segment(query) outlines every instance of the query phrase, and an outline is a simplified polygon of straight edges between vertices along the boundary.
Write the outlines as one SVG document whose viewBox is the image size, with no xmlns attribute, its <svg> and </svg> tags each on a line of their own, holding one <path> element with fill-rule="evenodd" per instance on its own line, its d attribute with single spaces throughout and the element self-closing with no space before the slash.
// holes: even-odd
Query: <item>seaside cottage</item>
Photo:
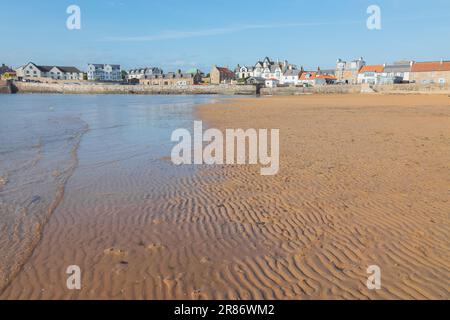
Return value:
<svg viewBox="0 0 450 320">
<path fill-rule="evenodd" d="M 87 79 L 91 81 L 122 81 L 121 69 L 120 65 L 108 64 L 93 64 L 89 63 L 88 66 L 87 75 Z"/>
<path fill-rule="evenodd" d="M 450 61 L 440 60 L 442 61 L 424 62 L 416 62 L 412 65 L 411 70 L 411 81 L 416 83 L 423 84 L 436 84 L 445 85 L 450 83 Z"/>
<path fill-rule="evenodd" d="M 294 70 L 290 69 L 286 71 L 282 75 L 280 83 L 284 85 L 291 85 L 295 86 L 300 85 L 300 76 L 301 70 Z"/>
<path fill-rule="evenodd" d="M 237 80 L 238 79 L 245 79 L 249 78 L 254 77 L 254 69 L 256 69 L 252 66 L 242 66 L 238 65 L 235 70 Z"/>
<path fill-rule="evenodd" d="M 302 71 L 299 78 L 299 84 L 306 86 L 313 86 L 317 84 L 317 72 L 315 71 Z"/>
<path fill-rule="evenodd" d="M 361 68 L 358 74 L 357 81 L 358 84 L 373 84 L 375 85 L 380 83 L 380 79 L 382 74 L 384 70 L 384 65 L 380 64 L 381 65 L 366 65 Z"/>
<path fill-rule="evenodd" d="M 399 61 L 392 64 L 386 64 L 380 78 L 380 84 L 408 83 L 410 79 L 411 68 L 413 64 L 413 61 Z"/>
<path fill-rule="evenodd" d="M 159 68 L 155 67 L 144 67 L 146 68 L 133 69 L 129 70 L 127 76 L 127 80 L 130 82 L 139 82 L 139 79 L 145 79 L 146 76 L 157 75 L 162 75 L 164 71 Z"/>
<path fill-rule="evenodd" d="M 17 75 L 15 71 L 4 64 L 3 63 L 0 67 L 0 80 L 5 80 L 16 79 Z"/>
<path fill-rule="evenodd" d="M 184 73 L 180 70 L 177 70 L 177 72 L 171 72 L 164 74 L 156 74 L 145 76 L 145 79 L 139 79 L 139 83 L 143 85 L 158 86 L 181 86 L 196 85 L 202 82 L 202 75 L 199 70 L 195 73 Z"/>
<path fill-rule="evenodd" d="M 230 84 L 235 78 L 235 73 L 227 68 L 225 67 L 219 67 L 215 65 L 211 68 L 210 75 L 210 83 L 213 84 Z"/>
<path fill-rule="evenodd" d="M 321 70 L 319 67 L 317 71 L 304 71 L 302 66 L 301 70 L 298 83 L 301 85 L 306 86 L 315 86 L 333 84 L 336 82 L 336 77 L 333 75 Z"/>
</svg>

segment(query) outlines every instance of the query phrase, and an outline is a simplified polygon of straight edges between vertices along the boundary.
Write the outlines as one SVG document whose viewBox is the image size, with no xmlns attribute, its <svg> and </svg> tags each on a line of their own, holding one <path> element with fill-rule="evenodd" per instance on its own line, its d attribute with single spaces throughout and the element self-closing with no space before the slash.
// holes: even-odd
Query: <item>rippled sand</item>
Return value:
<svg viewBox="0 0 450 320">
<path fill-rule="evenodd" d="M 25 265 L 0 296 L 7 299 L 322 299 L 412 299 L 449 298 L 447 279 L 450 273 L 449 249 L 450 175 L 450 98 L 443 96 L 383 96 L 343 95 L 250 99 L 200 106 L 194 118 L 205 121 L 209 127 L 228 128 L 280 128 L 280 173 L 274 177 L 260 176 L 259 166 L 173 167 L 164 150 L 159 158 L 152 158 L 141 149 L 146 139 L 140 139 L 139 125 L 134 124 L 136 144 L 119 134 L 109 136 L 106 130 L 93 130 L 84 135 L 78 152 L 79 164 L 66 185 L 64 197 L 46 225 L 40 242 Z M 77 264 L 82 269 L 82 291 L 69 291 L 66 287 L 66 267 Z M 382 290 L 371 291 L 366 288 L 367 266 L 380 265 L 382 273 Z M 147 116 L 144 111 L 141 115 L 144 122 Z"/>
</svg>

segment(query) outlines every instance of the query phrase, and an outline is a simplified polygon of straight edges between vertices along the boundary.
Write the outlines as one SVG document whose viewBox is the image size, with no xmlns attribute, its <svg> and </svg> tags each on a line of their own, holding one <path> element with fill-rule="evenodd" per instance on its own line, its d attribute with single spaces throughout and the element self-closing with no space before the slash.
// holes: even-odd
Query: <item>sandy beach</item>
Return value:
<svg viewBox="0 0 450 320">
<path fill-rule="evenodd" d="M 133 138 L 116 149 L 103 131 L 88 131 L 81 139 L 76 168 L 66 183 L 63 197 L 43 228 L 42 234 L 31 255 L 0 292 L 0 299 L 449 299 L 450 253 L 450 98 L 445 95 L 318 95 L 232 99 L 196 107 L 193 119 L 201 120 L 211 128 L 280 128 L 280 172 L 274 176 L 260 176 L 259 166 L 243 165 L 182 167 L 174 169 L 166 153 L 157 159 L 139 158 L 141 148 L 133 148 Z M 82 270 L 82 290 L 71 291 L 66 288 L 66 267 L 77 264 Z M 366 288 L 367 269 L 372 264 L 381 268 L 382 287 L 379 291 Z M 106 149 L 94 150 L 94 139 L 103 139 Z M 97 151 L 87 160 L 79 154 Z M 143 119 L 149 115 L 143 112 L 138 115 Z"/>
</svg>

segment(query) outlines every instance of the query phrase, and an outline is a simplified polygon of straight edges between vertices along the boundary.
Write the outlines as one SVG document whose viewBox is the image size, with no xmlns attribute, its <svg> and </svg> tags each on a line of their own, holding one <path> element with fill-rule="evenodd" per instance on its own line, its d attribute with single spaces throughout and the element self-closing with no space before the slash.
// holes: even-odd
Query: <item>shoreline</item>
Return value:
<svg viewBox="0 0 450 320">
<path fill-rule="evenodd" d="M 448 99 L 442 96 L 422 96 L 313 95 L 298 97 L 267 97 L 255 99 L 223 98 L 218 103 L 195 106 L 193 119 L 200 119 L 210 128 L 280 128 L 280 174 L 269 177 L 260 177 L 259 166 L 203 166 L 178 179 L 156 183 L 154 189 L 145 189 L 150 198 L 140 196 L 142 186 L 134 183 L 140 176 L 155 179 L 145 171 L 123 176 L 116 172 L 113 181 L 122 182 L 109 192 L 94 186 L 93 190 L 81 188 L 89 172 L 77 171 L 69 182 L 68 197 L 53 215 L 32 258 L 0 297 L 4 299 L 232 299 L 426 299 L 449 298 L 443 281 L 450 265 L 444 258 L 450 246 L 446 235 L 450 227 L 446 214 L 450 208 L 450 203 L 445 201 L 450 180 L 447 174 L 450 138 Z M 84 288 L 80 291 L 69 291 L 64 288 L 66 276 L 62 269 L 71 263 L 82 266 Z M 382 290 L 370 291 L 365 287 L 367 265 L 379 264 L 382 271 Z M 97 204 L 98 198 L 90 198 L 93 193 L 101 194 L 108 201 Z M 133 196 L 127 203 L 121 200 L 128 193 Z"/>
</svg>

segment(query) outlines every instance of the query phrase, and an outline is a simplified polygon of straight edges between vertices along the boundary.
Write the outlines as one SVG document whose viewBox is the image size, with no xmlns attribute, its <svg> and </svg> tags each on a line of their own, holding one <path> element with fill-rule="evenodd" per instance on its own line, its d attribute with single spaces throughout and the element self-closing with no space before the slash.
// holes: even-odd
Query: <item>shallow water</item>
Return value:
<svg viewBox="0 0 450 320">
<path fill-rule="evenodd" d="M 51 215 L 64 199 L 66 184 L 75 172 L 80 172 L 80 179 L 73 180 L 75 190 L 87 189 L 94 184 L 105 184 L 101 195 L 83 194 L 83 199 L 71 199 L 71 202 L 82 201 L 88 204 L 96 198 L 114 194 L 120 202 L 121 196 L 128 201 L 132 200 L 135 192 L 145 190 L 148 179 L 133 179 L 133 185 L 127 185 L 126 181 L 119 185 L 113 185 L 117 179 L 101 179 L 106 176 L 114 176 L 117 169 L 122 176 L 137 177 L 151 177 L 153 184 L 162 185 L 175 175 L 191 174 L 194 168 L 176 169 L 166 159 L 173 145 L 169 138 L 175 128 L 188 128 L 192 127 L 193 105 L 210 102 L 216 98 L 204 96 L 142 96 L 108 95 L 0 95 L 0 290 L 8 283 L 32 253 L 41 236 L 42 230 Z M 158 189 L 151 191 L 154 197 Z"/>
</svg>

